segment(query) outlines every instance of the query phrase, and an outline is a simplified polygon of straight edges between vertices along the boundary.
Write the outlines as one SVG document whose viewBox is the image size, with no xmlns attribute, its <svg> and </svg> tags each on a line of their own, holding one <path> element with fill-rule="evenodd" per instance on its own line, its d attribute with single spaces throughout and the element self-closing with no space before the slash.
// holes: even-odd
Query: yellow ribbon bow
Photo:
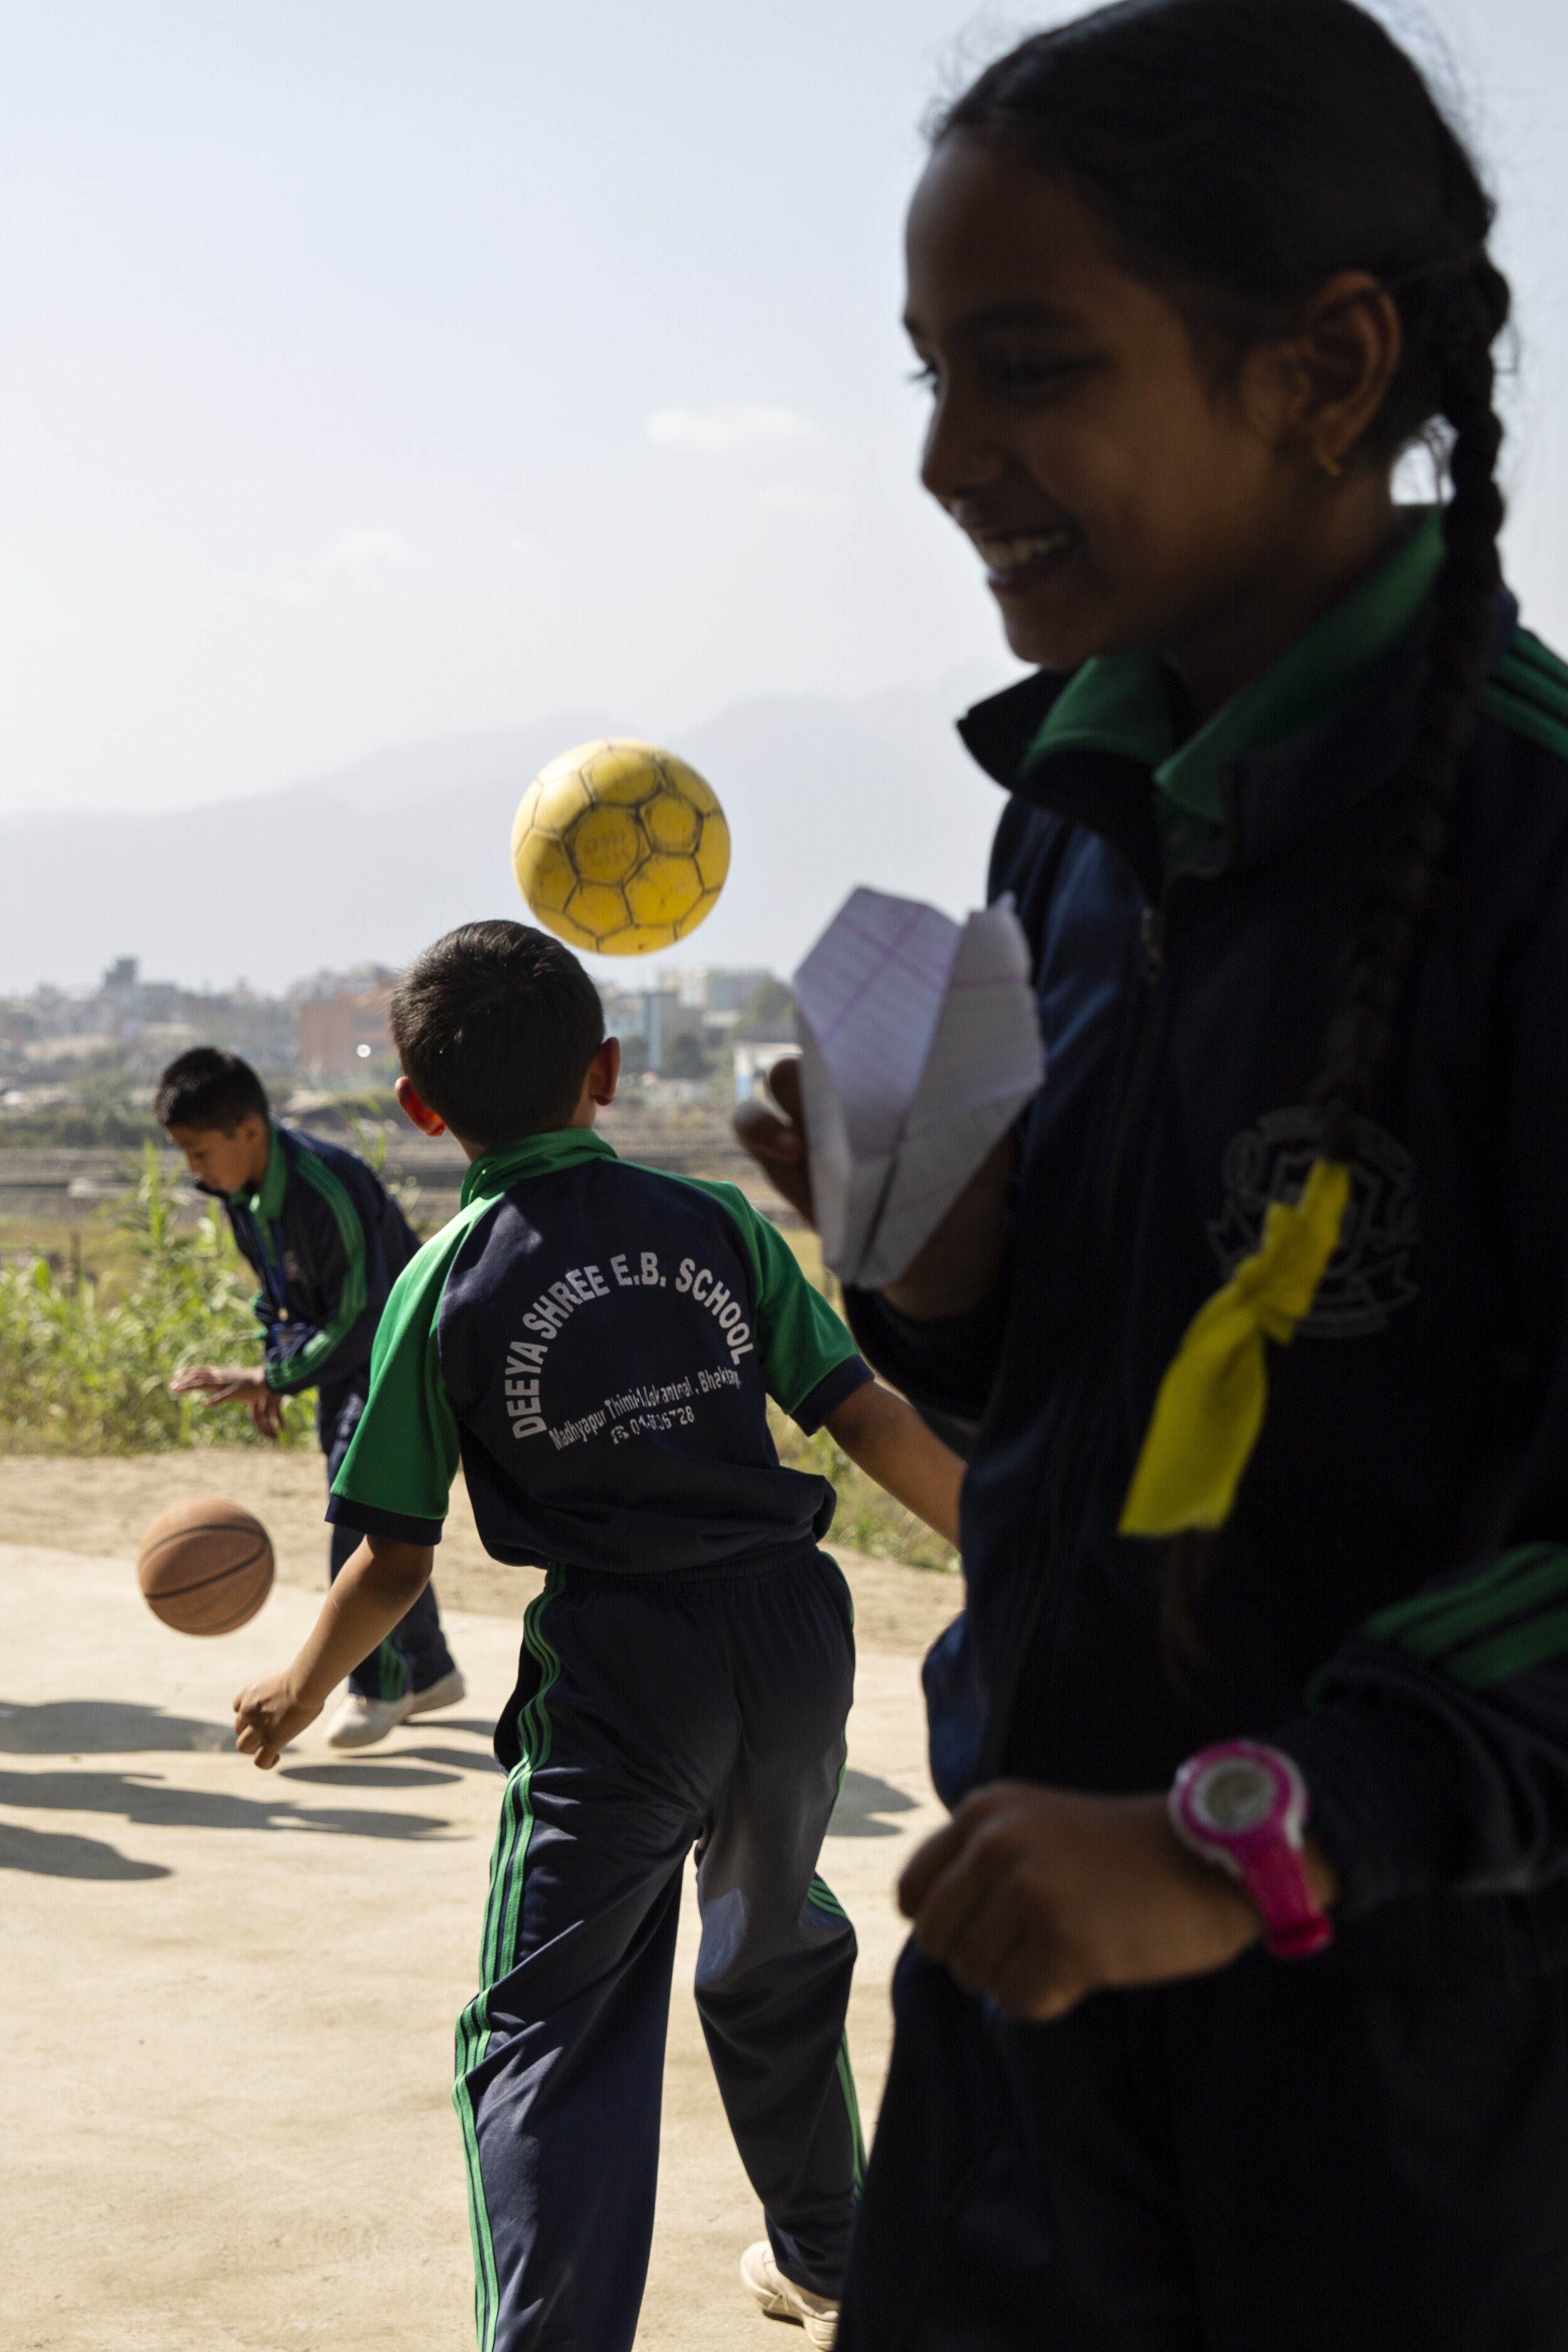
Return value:
<svg viewBox="0 0 1568 2352">
<path fill-rule="evenodd" d="M 1299 1202 L 1269 1204 L 1261 1245 L 1194 1318 L 1163 1378 L 1119 1524 L 1122 1534 L 1158 1537 L 1223 1526 L 1262 1427 L 1268 1399 L 1265 1340 L 1289 1343 L 1337 1247 L 1351 1190 L 1347 1165 L 1319 1159 L 1312 1163 Z"/>
</svg>

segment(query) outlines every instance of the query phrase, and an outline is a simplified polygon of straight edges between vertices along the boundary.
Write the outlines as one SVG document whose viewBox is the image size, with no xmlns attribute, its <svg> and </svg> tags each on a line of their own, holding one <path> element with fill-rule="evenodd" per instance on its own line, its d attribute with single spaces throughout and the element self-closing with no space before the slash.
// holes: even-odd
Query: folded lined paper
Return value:
<svg viewBox="0 0 1568 2352">
<path fill-rule="evenodd" d="M 874 1288 L 901 1276 L 971 1176 L 1043 1082 L 1044 1058 L 1026 940 L 1008 897 L 959 925 L 934 908 L 859 888 L 853 893 L 796 971 L 794 980 L 815 1200 L 826 1263 L 847 1284 Z"/>
</svg>

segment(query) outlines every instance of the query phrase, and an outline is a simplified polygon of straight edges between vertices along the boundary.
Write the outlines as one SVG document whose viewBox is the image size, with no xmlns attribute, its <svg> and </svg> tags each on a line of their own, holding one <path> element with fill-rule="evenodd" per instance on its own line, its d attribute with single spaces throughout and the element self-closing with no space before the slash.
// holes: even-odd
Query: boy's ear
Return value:
<svg viewBox="0 0 1568 2352">
<path fill-rule="evenodd" d="M 406 1076 L 400 1076 L 395 1082 L 394 1090 L 395 1098 L 402 1110 L 419 1131 L 431 1138 L 438 1137 L 447 1131 L 445 1119 L 424 1104 Z"/>
<path fill-rule="evenodd" d="M 620 1041 L 613 1036 L 605 1040 L 590 1066 L 585 1084 L 588 1096 L 598 1108 L 605 1108 L 614 1101 L 618 1083 L 622 1058 Z"/>
</svg>

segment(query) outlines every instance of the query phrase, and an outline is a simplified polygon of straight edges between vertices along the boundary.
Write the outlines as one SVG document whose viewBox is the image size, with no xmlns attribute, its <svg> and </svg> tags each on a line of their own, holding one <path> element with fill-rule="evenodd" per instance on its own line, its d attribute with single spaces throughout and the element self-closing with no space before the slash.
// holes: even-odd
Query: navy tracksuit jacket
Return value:
<svg viewBox="0 0 1568 2352">
<path fill-rule="evenodd" d="M 665 2041 L 682 1868 L 695 1845 L 701 1932 L 695 1994 L 717 2081 L 779 2265 L 803 2286 L 833 2296 L 840 2285 L 862 2156 L 844 2027 L 856 1939 L 816 1866 L 842 1772 L 854 1665 L 850 1603 L 841 1571 L 817 1547 L 835 1506 L 826 1479 L 780 1465 L 765 1418 L 769 1396 L 809 1433 L 869 1376 L 846 1329 L 805 1278 L 783 1238 L 733 1188 L 627 1166 L 594 1133 L 569 1129 L 521 1139 L 473 1163 L 460 1212 L 400 1278 L 378 1334 L 370 1400 L 332 1491 L 334 1521 L 418 1543 L 437 1542 L 459 1457 L 481 1538 L 493 1556 L 550 1571 L 526 1614 L 518 1684 L 497 1727 L 496 1752 L 508 1771 L 480 1954 L 480 1990 L 458 2023 L 455 2096 L 468 2164 L 479 2352 L 631 2352 L 651 2240 Z"/>
<path fill-rule="evenodd" d="M 363 1159 L 322 1139 L 274 1124 L 267 1171 L 256 1192 L 222 1196 L 237 1244 L 262 1284 L 254 1308 L 264 1332 L 267 1385 L 281 1394 L 317 1389 L 317 1426 L 331 1483 L 344 1457 L 367 1394 L 373 1343 L 393 1282 L 420 1246 L 397 1204 Z M 434 1595 L 428 1588 L 385 1643 L 350 1676 L 350 1689 L 370 1698 L 396 1698 L 408 1687 L 427 1689 L 452 1670 Z M 358 1544 L 353 1530 L 332 1528 L 329 1572 L 334 1578 Z"/>
<path fill-rule="evenodd" d="M 1118 1536 L 1118 1517 L 1159 1381 L 1192 1317 L 1258 1237 L 1269 1200 L 1298 1190 L 1318 1137 L 1306 1098 L 1420 685 L 1423 623 L 1351 704 L 1289 740 L 1235 761 L 1221 837 L 1171 879 L 1163 864 L 1150 769 L 1102 749 L 1026 760 L 1060 680 L 1038 675 L 971 713 L 961 730 L 974 758 L 1007 790 L 990 888 L 1013 890 L 1033 949 L 1049 1074 L 1023 1127 L 1009 1265 L 992 1298 L 964 1319 L 920 1328 L 865 1294 L 848 1301 L 862 1350 L 923 1406 L 970 1428 L 963 1525 L 968 1612 L 927 1662 L 933 1770 L 948 1801 L 997 1771 L 1085 1790 L 1156 1790 L 1205 1741 L 1250 1734 L 1293 1754 L 1345 1890 L 1331 1948 L 1305 1964 L 1252 1954 L 1219 1975 L 1149 1992 L 1100 1994 L 1050 2027 L 1012 2025 L 911 1954 L 900 1965 L 895 2054 L 846 2303 L 843 2352 L 1029 2343 L 1099 2352 L 1561 2352 L 1568 2344 L 1568 670 L 1521 632 L 1510 598 L 1499 599 L 1491 679 L 1389 1062 L 1359 1146 L 1346 1236 L 1293 1346 L 1273 1353 L 1268 1417 L 1199 1606 L 1205 1660 L 1179 1690 L 1162 1656 L 1161 1546 Z"/>
</svg>

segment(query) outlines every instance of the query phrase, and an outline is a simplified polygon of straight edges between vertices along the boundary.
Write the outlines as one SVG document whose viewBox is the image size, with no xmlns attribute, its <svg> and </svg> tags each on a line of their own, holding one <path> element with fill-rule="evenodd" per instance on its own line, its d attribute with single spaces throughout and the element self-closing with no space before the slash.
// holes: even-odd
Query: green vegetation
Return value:
<svg viewBox="0 0 1568 2352">
<path fill-rule="evenodd" d="M 41 1257 L 67 1288 L 87 1280 L 96 1283 L 100 1307 L 128 1292 L 141 1274 L 142 1264 L 135 1236 L 124 1231 L 118 1212 L 106 1203 L 68 1219 L 14 1217 L 0 1220 L 0 1261 L 17 1264 Z"/>
<path fill-rule="evenodd" d="M 255 1359 L 258 1329 L 249 1308 L 254 1283 L 215 1203 L 195 1228 L 177 1225 L 175 1202 L 149 1142 L 120 1220 L 132 1261 L 116 1296 L 105 1300 L 90 1274 L 57 1274 L 41 1256 L 0 1269 L 0 1452 L 127 1454 L 213 1443 L 264 1442 L 254 1437 L 247 1413 L 236 1406 L 213 1408 L 167 1393 L 171 1373 L 192 1363 Z M 298 1443 L 310 1433 L 310 1400 L 289 1401 L 283 1443 Z"/>
<path fill-rule="evenodd" d="M 72 1150 L 110 1147 L 134 1150 L 150 1141 L 162 1140 L 161 1132 L 148 1115 L 132 1107 L 128 1078 L 121 1069 L 93 1069 L 79 1082 L 76 1101 L 29 1111 L 7 1112 L 0 1121 L 0 1149 Z"/>
</svg>

